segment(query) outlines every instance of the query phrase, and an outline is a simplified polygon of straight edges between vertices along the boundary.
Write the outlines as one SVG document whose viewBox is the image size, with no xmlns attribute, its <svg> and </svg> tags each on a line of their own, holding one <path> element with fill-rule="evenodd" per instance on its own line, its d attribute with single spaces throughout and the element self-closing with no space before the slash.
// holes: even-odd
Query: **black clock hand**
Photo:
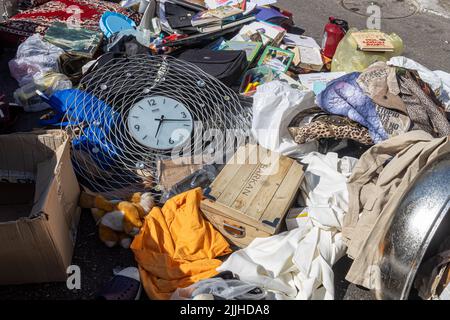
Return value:
<svg viewBox="0 0 450 320">
<path fill-rule="evenodd" d="M 162 114 L 160 119 L 156 119 L 154 120 L 159 121 L 159 126 L 158 124 L 157 130 L 155 136 L 156 139 L 157 137 L 159 132 L 162 124 L 164 120 L 164 114 L 163 116 Z"/>
<path fill-rule="evenodd" d="M 162 120 L 158 119 L 154 119 L 157 121 L 162 121 L 160 122 L 165 121 L 192 121 L 189 119 L 168 119 L 166 118 Z"/>
</svg>

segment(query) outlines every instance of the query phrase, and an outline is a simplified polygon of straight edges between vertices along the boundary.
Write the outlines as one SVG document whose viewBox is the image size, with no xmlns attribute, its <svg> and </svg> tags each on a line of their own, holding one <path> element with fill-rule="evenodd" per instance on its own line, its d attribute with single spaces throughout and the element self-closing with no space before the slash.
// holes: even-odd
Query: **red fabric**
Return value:
<svg viewBox="0 0 450 320">
<path fill-rule="evenodd" d="M 69 17 L 73 16 L 73 11 L 67 9 L 73 6 L 77 6 L 80 10 L 81 27 L 95 31 L 99 31 L 99 20 L 103 13 L 107 11 L 112 11 L 121 13 L 129 17 L 139 23 L 141 15 L 127 11 L 126 9 L 121 8 L 119 4 L 98 0 L 53 0 L 35 8 L 27 10 L 12 17 L 6 22 L 0 24 L 0 38 L 7 41 L 11 38 L 11 33 L 18 42 L 36 33 L 44 35 L 49 26 L 55 21 L 66 22 Z"/>
<path fill-rule="evenodd" d="M 102 12 L 100 7 L 92 6 L 92 4 L 88 5 L 81 2 L 83 1 L 63 0 L 49 2 L 49 6 L 39 7 L 18 14 L 13 17 L 13 20 L 32 20 L 36 19 L 51 20 L 55 20 L 66 21 L 69 17 L 73 15 L 73 12 L 68 12 L 67 8 L 71 6 L 76 6 L 80 8 L 80 17 L 82 21 L 92 20 Z"/>
</svg>

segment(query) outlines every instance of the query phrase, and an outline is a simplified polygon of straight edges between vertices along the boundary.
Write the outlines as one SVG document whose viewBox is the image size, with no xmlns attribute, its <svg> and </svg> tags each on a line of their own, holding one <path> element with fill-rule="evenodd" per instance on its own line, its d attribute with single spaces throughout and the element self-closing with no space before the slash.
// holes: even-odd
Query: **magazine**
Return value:
<svg viewBox="0 0 450 320">
<path fill-rule="evenodd" d="M 259 66 L 264 65 L 269 66 L 273 70 L 277 72 L 286 72 L 288 69 L 294 57 L 294 53 L 288 50 L 281 49 L 276 47 L 268 46 L 263 53 L 258 63 Z"/>
<path fill-rule="evenodd" d="M 80 28 L 69 28 L 66 23 L 55 22 L 48 29 L 43 39 L 59 47 L 69 53 L 86 57 L 91 58 L 94 56 L 100 45 L 102 40 L 102 33 Z"/>
</svg>

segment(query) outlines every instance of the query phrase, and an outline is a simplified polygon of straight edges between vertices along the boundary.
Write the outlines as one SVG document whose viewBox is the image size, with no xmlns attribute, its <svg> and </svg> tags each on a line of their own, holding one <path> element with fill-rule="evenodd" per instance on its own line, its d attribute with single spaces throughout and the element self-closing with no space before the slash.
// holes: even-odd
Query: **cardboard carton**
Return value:
<svg viewBox="0 0 450 320">
<path fill-rule="evenodd" d="M 70 156 L 70 144 L 64 132 L 59 130 L 0 135 L 0 285 L 11 284 L 33 283 L 63 281 L 67 278 L 66 270 L 71 262 L 80 212 L 78 201 L 80 191 L 78 183 L 72 167 Z"/>
</svg>

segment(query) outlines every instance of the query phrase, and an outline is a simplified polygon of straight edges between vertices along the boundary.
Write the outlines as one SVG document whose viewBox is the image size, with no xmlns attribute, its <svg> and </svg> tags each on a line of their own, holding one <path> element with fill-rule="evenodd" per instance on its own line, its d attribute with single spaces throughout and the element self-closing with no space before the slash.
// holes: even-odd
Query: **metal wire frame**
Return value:
<svg viewBox="0 0 450 320">
<path fill-rule="evenodd" d="M 64 128 L 74 142 L 89 139 L 101 147 L 85 148 L 72 148 L 72 159 L 77 176 L 84 187 L 109 198 L 121 198 L 138 191 L 152 192 L 158 197 L 157 164 L 159 160 L 182 156 L 179 147 L 176 152 L 151 149 L 134 141 L 127 124 L 127 118 L 130 108 L 142 99 L 158 95 L 167 96 L 183 103 L 192 114 L 194 121 L 200 121 L 203 127 L 194 131 L 190 140 L 184 148 L 188 147 L 193 155 L 201 154 L 214 142 L 216 147 L 221 147 L 224 155 L 234 153 L 238 145 L 234 143 L 226 143 L 226 130 L 234 129 L 242 135 L 239 141 L 244 141 L 251 125 L 251 110 L 241 106 L 238 96 L 221 82 L 194 65 L 166 55 L 155 56 L 138 55 L 131 57 L 114 59 L 82 79 L 79 89 L 104 102 L 111 107 L 95 111 L 99 114 L 93 123 L 73 123 Z M 66 117 L 69 122 L 74 116 L 73 108 L 80 109 L 84 119 L 93 112 L 96 104 L 84 94 L 77 93 L 66 102 L 72 112 L 67 112 Z M 108 164 L 107 167 L 99 165 L 99 152 L 104 162 Z M 214 129 L 223 134 L 214 137 Z"/>
</svg>

